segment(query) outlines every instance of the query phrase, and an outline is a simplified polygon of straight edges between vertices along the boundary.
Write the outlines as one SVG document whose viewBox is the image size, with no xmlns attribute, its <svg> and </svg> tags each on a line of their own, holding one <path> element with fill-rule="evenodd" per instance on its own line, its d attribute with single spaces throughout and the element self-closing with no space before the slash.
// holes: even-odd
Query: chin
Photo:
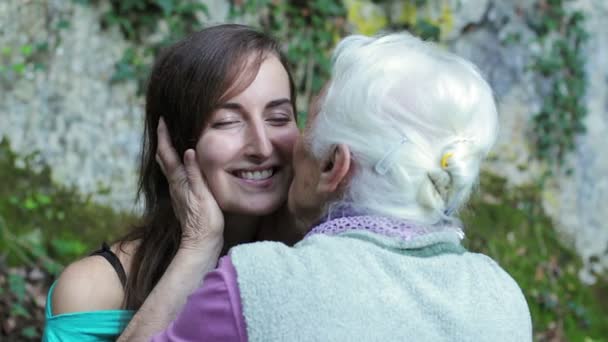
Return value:
<svg viewBox="0 0 608 342">
<path fill-rule="evenodd" d="M 225 207 L 221 207 L 222 211 L 226 212 L 239 214 L 243 215 L 262 216 L 269 215 L 273 213 L 279 209 L 285 202 L 285 198 L 280 200 L 269 201 L 257 200 L 251 200 L 246 202 L 240 203 L 235 203 L 231 205 Z"/>
</svg>

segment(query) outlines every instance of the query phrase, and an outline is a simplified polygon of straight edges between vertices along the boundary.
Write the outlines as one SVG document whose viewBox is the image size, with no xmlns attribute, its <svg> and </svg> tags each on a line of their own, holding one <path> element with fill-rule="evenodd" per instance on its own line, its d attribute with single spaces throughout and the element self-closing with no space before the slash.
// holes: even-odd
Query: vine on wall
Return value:
<svg viewBox="0 0 608 342">
<path fill-rule="evenodd" d="M 415 35 L 420 37 L 425 40 L 440 41 L 443 34 L 452 27 L 453 21 L 452 14 L 452 10 L 447 3 L 439 4 L 439 3 L 427 0 L 398 1 L 392 0 L 372 0 L 372 2 L 382 7 L 386 21 L 385 29 L 396 31 L 406 30 Z M 437 12 L 433 16 L 430 12 Z"/>
<path fill-rule="evenodd" d="M 44 69 L 44 67 L 39 56 L 48 50 L 48 44 L 44 43 L 32 44 L 26 44 L 15 46 L 5 46 L 0 49 L 0 77 L 5 84 L 9 85 L 17 79 L 23 76 L 27 73 L 31 73 L 40 70 Z"/>
<path fill-rule="evenodd" d="M 346 22 L 355 21 L 354 26 L 365 34 L 373 34 L 381 30 L 407 30 L 425 39 L 439 41 L 445 30 L 450 28 L 452 23 L 451 9 L 443 5 L 438 16 L 433 18 L 419 14 L 420 10 L 430 6 L 431 2 L 427 0 L 418 0 L 401 3 L 393 0 L 345 1 L 339 0 L 232 0 L 231 5 L 231 19 L 248 15 L 259 18 L 259 26 L 283 42 L 294 73 L 299 94 L 299 113 L 302 117 L 311 98 L 329 78 L 331 50 L 337 41 L 348 31 L 353 31 Z M 566 154 L 574 149 L 576 136 L 585 132 L 584 119 L 587 113 L 583 101 L 586 84 L 582 46 L 589 36 L 584 27 L 584 15 L 579 11 L 567 10 L 565 5 L 568 0 L 539 0 L 534 16 L 529 22 L 531 28 L 535 31 L 542 46 L 541 52 L 534 59 L 531 68 L 542 76 L 544 82 L 538 90 L 543 99 L 542 107 L 534 116 L 532 124 L 533 138 L 537 158 L 558 167 L 563 165 Z M 127 49 L 118 63 L 111 81 L 137 80 L 141 92 L 154 57 L 162 47 L 202 27 L 198 18 L 208 13 L 205 5 L 186 0 L 72 0 L 84 4 L 105 4 L 108 9 L 103 16 L 104 27 L 118 26 L 128 40 L 135 42 L 133 47 Z M 360 18 L 358 12 L 363 5 L 371 5 L 380 9 L 381 15 L 370 18 Z M 19 63 L 3 67 L 14 73 L 23 72 L 24 65 Z M 152 42 L 147 37 L 159 32 L 158 28 L 161 22 L 165 24 L 164 32 Z M 346 9 L 344 3 L 351 4 Z"/>
<path fill-rule="evenodd" d="M 111 79 L 111 83 L 133 80 L 137 81 L 139 93 L 143 93 L 145 81 L 149 73 L 154 57 L 159 53 L 160 49 L 185 36 L 201 28 L 198 18 L 200 16 L 208 16 L 207 7 L 202 3 L 186 0 L 72 0 L 83 5 L 93 5 L 97 6 L 104 5 L 107 9 L 103 14 L 101 23 L 103 28 L 118 27 L 126 39 L 134 43 L 132 47 L 126 49 L 121 59 L 116 63 L 115 72 Z"/>
<path fill-rule="evenodd" d="M 450 10 L 444 7 L 439 17 L 432 19 L 418 14 L 418 9 L 428 5 L 428 0 L 416 0 L 401 7 L 398 16 L 391 15 L 392 7 L 399 1 L 385 0 L 375 0 L 370 2 L 356 1 L 352 3 L 340 0 L 317 0 L 307 1 L 247 0 L 233 4 L 232 16 L 258 15 L 261 28 L 286 44 L 286 51 L 295 75 L 296 83 L 300 95 L 298 109 L 299 107 L 300 124 L 304 123 L 306 108 L 311 99 L 329 78 L 331 69 L 331 53 L 334 46 L 347 32 L 358 31 L 363 34 L 372 35 L 382 29 L 390 31 L 406 30 L 425 39 L 440 40 L 442 26 L 450 21 Z M 358 12 L 363 4 L 381 8 L 380 15 L 373 18 L 361 18 Z M 358 18 L 359 22 L 353 25 L 347 23 Z"/>
<path fill-rule="evenodd" d="M 57 14 L 56 17 L 45 16 L 43 21 L 46 29 L 42 37 L 37 37 L 35 40 L 28 37 L 27 41 L 21 41 L 17 43 L 8 42 L 4 45 L 0 47 L 0 86 L 5 89 L 11 89 L 15 84 L 15 82 L 21 79 L 33 79 L 36 73 L 44 71 L 47 67 L 46 63 L 49 59 L 52 52 L 61 44 L 60 31 L 70 28 L 70 22 L 64 18 L 62 14 Z M 46 9 L 44 3 L 28 3 L 27 5 L 43 13 Z"/>
<path fill-rule="evenodd" d="M 329 77 L 331 50 L 340 38 L 344 36 L 347 30 L 347 12 L 341 0 L 313 0 L 309 1 L 293 0 L 236 0 L 231 2 L 230 21 L 247 15 L 258 18 L 258 26 L 285 44 L 285 50 L 293 70 L 299 97 L 298 103 L 300 123 L 304 122 L 306 108 L 312 96 L 318 92 Z M 131 0 L 127 1 L 111 0 L 72 0 L 82 4 L 93 5 L 106 4 L 107 9 L 103 16 L 102 26 L 107 27 L 117 26 L 129 41 L 133 42 L 134 46 L 126 49 L 120 61 L 116 65 L 116 69 L 111 81 L 118 82 L 129 80 L 137 81 L 141 93 L 154 58 L 161 48 L 180 38 L 201 28 L 203 24 L 198 21 L 202 14 L 207 14 L 207 8 L 202 4 L 184 0 Z M 435 21 L 417 15 L 417 8 L 427 5 L 428 0 L 418 0 L 404 8 L 399 18 L 389 18 L 389 24 L 385 27 L 390 30 L 399 30 L 406 29 L 426 39 L 438 40 L 440 36 L 440 26 L 445 15 Z M 147 37 L 158 32 L 161 21 L 167 25 L 161 38 L 151 43 Z M 393 1 L 385 1 L 385 5 Z"/>
<path fill-rule="evenodd" d="M 330 76 L 331 50 L 336 43 L 345 34 L 345 18 L 346 12 L 340 0 L 286 1 L 258 0 L 249 0 L 232 6 L 231 17 L 247 15 L 258 15 L 261 29 L 269 33 L 280 41 L 285 43 L 285 50 L 293 71 L 298 93 L 300 94 L 298 104 L 301 125 L 305 120 L 306 107 L 312 96 L 318 92 Z"/>
<path fill-rule="evenodd" d="M 535 144 L 537 158 L 557 167 L 563 166 L 567 153 L 575 149 L 576 136 L 585 132 L 584 120 L 587 112 L 584 102 L 586 87 L 586 78 L 584 68 L 583 46 L 589 37 L 584 27 L 585 18 L 583 12 L 567 10 L 565 6 L 566 0 L 548 0 L 539 2 L 537 7 L 539 15 L 530 22 L 530 26 L 537 34 L 542 47 L 540 52 L 533 61 L 531 68 L 541 75 L 544 83 L 538 90 L 543 100 L 541 109 L 533 118 L 533 136 Z"/>
</svg>

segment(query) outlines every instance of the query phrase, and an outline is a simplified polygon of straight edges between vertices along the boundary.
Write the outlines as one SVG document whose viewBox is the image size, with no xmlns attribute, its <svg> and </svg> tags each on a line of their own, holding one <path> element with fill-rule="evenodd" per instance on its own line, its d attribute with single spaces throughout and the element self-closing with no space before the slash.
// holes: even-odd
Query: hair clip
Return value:
<svg viewBox="0 0 608 342">
<path fill-rule="evenodd" d="M 446 169 L 447 168 L 449 164 L 448 161 L 453 155 L 453 153 L 451 152 L 447 152 L 442 156 L 440 164 L 442 169 Z"/>
<path fill-rule="evenodd" d="M 404 135 L 399 143 L 391 149 L 375 164 L 374 169 L 378 174 L 382 175 L 386 174 L 386 173 L 392 164 L 393 158 L 392 158 L 395 153 L 404 143 L 408 141 L 408 140 Z"/>
</svg>

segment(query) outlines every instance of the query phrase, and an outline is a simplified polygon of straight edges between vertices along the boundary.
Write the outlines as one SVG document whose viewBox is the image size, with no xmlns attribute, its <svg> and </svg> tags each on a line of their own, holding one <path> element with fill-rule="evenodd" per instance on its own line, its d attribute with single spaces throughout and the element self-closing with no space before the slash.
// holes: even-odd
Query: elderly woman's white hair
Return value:
<svg viewBox="0 0 608 342">
<path fill-rule="evenodd" d="M 347 204 L 367 213 L 391 216 L 433 225 L 454 219 L 454 214 L 466 201 L 479 175 L 480 161 L 486 156 L 496 139 L 498 127 L 497 112 L 491 89 L 473 64 L 436 46 L 405 33 L 398 33 L 373 38 L 357 35 L 346 38 L 338 45 L 334 54 L 332 79 L 320 104 L 321 109 L 308 134 L 307 140 L 313 155 L 321 160 L 335 144 L 344 143 L 349 146 L 355 163 L 355 171 L 343 198 L 329 206 Z"/>
</svg>

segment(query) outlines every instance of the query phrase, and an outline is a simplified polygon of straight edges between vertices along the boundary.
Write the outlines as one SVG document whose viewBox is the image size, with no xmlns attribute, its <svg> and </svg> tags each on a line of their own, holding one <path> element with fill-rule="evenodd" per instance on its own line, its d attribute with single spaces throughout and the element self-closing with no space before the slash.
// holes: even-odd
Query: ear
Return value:
<svg viewBox="0 0 608 342">
<path fill-rule="evenodd" d="M 351 156 L 349 147 L 344 144 L 337 144 L 332 152 L 329 156 L 328 159 L 324 161 L 317 189 L 319 192 L 326 193 L 332 193 L 336 191 L 343 182 L 347 179 L 351 166 Z"/>
</svg>

